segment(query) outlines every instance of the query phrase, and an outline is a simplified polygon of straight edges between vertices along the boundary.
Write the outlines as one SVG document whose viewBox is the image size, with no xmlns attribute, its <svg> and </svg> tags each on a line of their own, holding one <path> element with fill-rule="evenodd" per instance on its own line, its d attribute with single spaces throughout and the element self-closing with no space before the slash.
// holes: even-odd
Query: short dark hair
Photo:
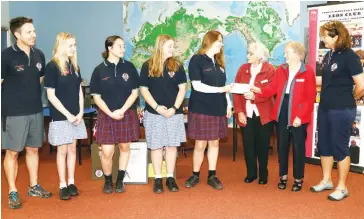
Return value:
<svg viewBox="0 0 364 219">
<path fill-rule="evenodd" d="M 11 19 L 9 23 L 10 23 L 10 28 L 11 32 L 15 38 L 16 38 L 14 33 L 20 29 L 24 24 L 29 23 L 33 23 L 33 19 L 31 18 L 21 17 L 18 17 Z"/>
</svg>

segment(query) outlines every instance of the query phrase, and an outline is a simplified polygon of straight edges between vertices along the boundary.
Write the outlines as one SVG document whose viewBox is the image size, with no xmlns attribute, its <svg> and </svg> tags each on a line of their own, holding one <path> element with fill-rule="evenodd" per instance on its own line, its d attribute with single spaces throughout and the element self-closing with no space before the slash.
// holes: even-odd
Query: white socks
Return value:
<svg viewBox="0 0 364 219">
<path fill-rule="evenodd" d="M 74 179 L 68 179 L 68 185 L 73 184 L 74 184 Z"/>
<path fill-rule="evenodd" d="M 157 175 L 155 175 L 155 179 L 160 178 L 162 178 L 161 174 Z"/>
<path fill-rule="evenodd" d="M 172 177 L 173 179 L 174 175 L 172 172 L 171 174 L 169 173 L 168 172 L 167 177 Z"/>
<path fill-rule="evenodd" d="M 66 182 L 61 182 L 60 185 L 60 189 L 64 188 L 68 187 L 67 186 Z"/>
<path fill-rule="evenodd" d="M 67 187 L 67 183 L 65 182 L 60 182 L 60 190 L 62 188 L 66 188 Z M 74 179 L 68 179 L 68 185 L 74 184 Z"/>
</svg>

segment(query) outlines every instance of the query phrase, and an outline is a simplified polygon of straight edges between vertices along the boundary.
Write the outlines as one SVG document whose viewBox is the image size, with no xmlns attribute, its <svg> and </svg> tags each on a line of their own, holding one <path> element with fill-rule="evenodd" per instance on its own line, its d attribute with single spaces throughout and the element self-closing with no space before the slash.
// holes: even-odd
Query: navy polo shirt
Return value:
<svg viewBox="0 0 364 219">
<path fill-rule="evenodd" d="M 140 74 L 140 86 L 147 87 L 152 96 L 158 105 L 162 105 L 170 109 L 175 103 L 179 90 L 179 85 L 187 82 L 187 78 L 186 74 L 182 65 L 181 65 L 177 72 L 169 71 L 166 67 L 164 68 L 163 77 L 149 77 L 149 65 L 147 60 L 143 65 Z M 145 109 L 149 112 L 155 114 L 159 114 L 152 108 L 156 106 L 150 106 L 147 102 Z M 182 104 L 178 110 L 177 108 L 176 114 L 180 114 L 183 113 Z"/>
<path fill-rule="evenodd" d="M 42 111 L 41 90 L 40 77 L 44 76 L 45 58 L 43 53 L 39 50 L 35 48 L 30 48 L 30 56 L 28 57 L 26 53 L 19 48 L 15 43 L 14 45 L 7 48 L 2 51 L 1 64 L 1 79 L 5 79 L 4 80 L 1 86 L 2 91 L 1 96 L 2 102 L 1 106 L 2 112 L 2 116 L 22 116 L 36 114 Z"/>
<path fill-rule="evenodd" d="M 201 55 L 195 54 L 191 59 L 189 65 L 189 76 L 191 81 L 200 81 L 205 84 L 211 86 L 217 87 L 221 87 L 225 86 L 226 81 L 226 77 L 225 70 L 215 61 L 215 62 L 210 58 L 206 55 Z M 214 116 L 225 116 L 227 111 L 227 106 L 226 93 L 205 93 L 197 91 L 192 86 L 192 90 L 189 102 L 189 111 L 195 113 Z"/>
<path fill-rule="evenodd" d="M 135 67 L 132 63 L 121 58 L 116 65 L 106 60 L 100 64 L 95 68 L 91 78 L 90 85 L 90 91 L 92 95 L 99 94 L 110 110 L 113 111 L 122 108 L 129 96 L 130 96 L 133 89 L 137 89 L 139 86 L 139 76 Z M 132 109 L 136 109 L 136 103 L 130 108 Z"/>
<path fill-rule="evenodd" d="M 55 62 L 52 59 L 46 66 L 45 71 L 44 86 L 47 88 L 55 88 L 55 95 L 66 109 L 73 115 L 76 116 L 80 111 L 79 103 L 79 99 L 80 85 L 82 81 L 81 77 L 80 72 L 76 72 L 72 64 L 67 64 L 67 75 L 62 75 L 60 70 Z M 60 112 L 50 103 L 50 114 L 53 121 L 61 121 L 68 119 Z"/>
<path fill-rule="evenodd" d="M 344 109 L 346 108 L 351 109 L 356 108 L 356 105 L 354 97 L 353 92 L 354 81 L 352 77 L 359 74 L 363 72 L 363 69 L 358 55 L 351 49 L 345 49 L 341 51 L 329 51 L 325 56 L 323 62 L 324 62 L 322 80 L 322 85 L 320 99 L 320 109 L 326 109 L 324 110 L 335 109 Z"/>
</svg>

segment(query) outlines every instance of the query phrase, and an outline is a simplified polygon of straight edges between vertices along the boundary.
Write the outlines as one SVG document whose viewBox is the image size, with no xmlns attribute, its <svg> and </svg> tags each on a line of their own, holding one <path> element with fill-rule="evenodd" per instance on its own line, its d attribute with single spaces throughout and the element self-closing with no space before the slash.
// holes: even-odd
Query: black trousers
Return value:
<svg viewBox="0 0 364 219">
<path fill-rule="evenodd" d="M 252 118 L 247 118 L 247 123 L 246 127 L 242 127 L 241 130 L 243 137 L 244 152 L 246 165 L 247 169 L 247 177 L 252 178 L 257 178 L 257 161 L 259 164 L 259 177 L 265 179 L 269 173 L 267 168 L 268 162 L 269 147 L 271 132 L 272 134 L 273 123 L 271 122 L 264 125 L 261 124 L 260 117 L 257 117 L 254 112 Z"/>
<path fill-rule="evenodd" d="M 289 96 L 290 95 L 286 94 L 283 101 L 279 118 L 277 126 L 278 138 L 278 146 L 279 166 L 280 170 L 278 175 L 283 176 L 288 174 L 288 166 L 290 147 L 290 143 L 292 139 L 293 153 L 293 174 L 295 179 L 300 179 L 304 178 L 305 158 L 306 149 L 305 144 L 306 139 L 307 135 L 307 124 L 302 124 L 298 127 L 288 126 L 288 108 Z"/>
</svg>

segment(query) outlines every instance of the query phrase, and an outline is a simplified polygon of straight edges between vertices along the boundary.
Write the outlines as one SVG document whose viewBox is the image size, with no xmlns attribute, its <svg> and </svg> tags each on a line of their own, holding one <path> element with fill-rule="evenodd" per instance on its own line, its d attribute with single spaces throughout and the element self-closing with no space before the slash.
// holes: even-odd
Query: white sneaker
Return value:
<svg viewBox="0 0 364 219">
<path fill-rule="evenodd" d="M 340 201 L 347 197 L 348 197 L 349 193 L 347 189 L 343 190 L 342 190 L 338 188 L 336 188 L 334 192 L 331 193 L 328 197 L 329 200 L 334 201 Z"/>
<path fill-rule="evenodd" d="M 317 185 L 313 186 L 310 189 L 311 192 L 321 192 L 327 190 L 332 190 L 334 188 L 332 182 L 328 183 L 326 183 L 322 181 Z"/>
</svg>

